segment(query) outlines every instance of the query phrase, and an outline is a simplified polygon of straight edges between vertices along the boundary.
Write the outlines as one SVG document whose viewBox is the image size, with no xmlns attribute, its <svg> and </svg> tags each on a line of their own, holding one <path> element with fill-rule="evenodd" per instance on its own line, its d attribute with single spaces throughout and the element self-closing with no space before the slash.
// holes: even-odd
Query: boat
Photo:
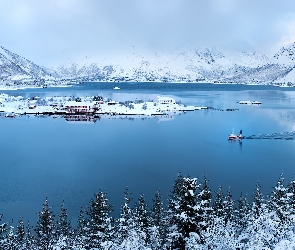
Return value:
<svg viewBox="0 0 295 250">
<path fill-rule="evenodd" d="M 120 90 L 120 88 L 116 86 L 117 87 L 112 88 L 115 90 Z"/>
<path fill-rule="evenodd" d="M 234 132 L 234 129 L 233 132 L 228 136 L 228 140 L 241 140 L 243 138 L 242 134 L 242 130 L 240 130 L 240 132 L 237 136 Z"/>
</svg>

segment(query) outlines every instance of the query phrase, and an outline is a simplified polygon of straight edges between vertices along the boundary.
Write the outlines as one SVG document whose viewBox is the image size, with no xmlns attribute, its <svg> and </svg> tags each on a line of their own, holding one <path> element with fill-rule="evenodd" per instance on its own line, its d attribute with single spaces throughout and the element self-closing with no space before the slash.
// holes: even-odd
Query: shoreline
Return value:
<svg viewBox="0 0 295 250">
<path fill-rule="evenodd" d="M 255 86 L 270 86 L 282 88 L 295 88 L 295 84 L 290 85 L 286 84 L 268 84 L 240 83 L 236 83 L 216 82 L 181 82 L 183 81 L 175 82 L 163 82 L 159 81 L 159 82 L 155 81 L 151 82 L 152 81 L 84 81 L 84 82 L 68 84 L 47 85 L 41 86 L 35 86 L 27 85 L 15 87 L 13 86 L 0 85 L 0 91 L 12 91 L 30 89 L 36 89 L 57 88 L 66 88 L 71 87 L 85 83 L 119 83 L 117 84 L 126 83 L 150 83 L 159 84 L 157 83 L 166 84 L 202 84 L 223 85 L 234 85 Z"/>
<path fill-rule="evenodd" d="M 175 115 L 190 111 L 203 110 L 209 109 L 208 107 L 202 106 L 188 106 L 179 102 L 176 102 L 173 98 L 165 96 L 158 96 L 158 101 L 147 101 L 145 102 L 141 100 L 118 102 L 106 99 L 101 96 L 83 97 L 79 97 L 73 98 L 62 96 L 39 98 L 41 97 L 35 97 L 26 99 L 20 96 L 16 97 L 5 94 L 0 94 L 0 111 L 6 118 L 13 118 L 17 116 L 29 115 L 63 116 L 66 118 L 73 118 L 73 120 L 90 120 L 93 118 L 97 118 L 96 116 L 104 115 L 115 116 L 144 116 L 149 117 L 154 116 Z"/>
</svg>

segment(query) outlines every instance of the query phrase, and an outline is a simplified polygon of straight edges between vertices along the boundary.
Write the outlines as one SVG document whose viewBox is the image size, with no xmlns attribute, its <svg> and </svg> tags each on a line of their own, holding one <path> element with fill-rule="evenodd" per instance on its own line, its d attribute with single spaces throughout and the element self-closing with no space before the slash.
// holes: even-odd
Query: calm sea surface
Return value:
<svg viewBox="0 0 295 250">
<path fill-rule="evenodd" d="M 59 213 L 60 205 L 64 199 L 70 217 L 75 221 L 81 208 L 85 208 L 95 192 L 100 190 L 107 191 L 110 203 L 114 206 L 114 215 L 118 216 L 123 200 L 123 193 L 127 185 L 132 193 L 134 203 L 142 192 L 149 203 L 158 189 L 166 202 L 178 172 L 195 177 L 202 181 L 205 173 L 213 192 L 221 185 L 225 193 L 230 186 L 235 199 L 242 191 L 250 200 L 257 181 L 261 182 L 263 194 L 268 195 L 282 172 L 288 182 L 295 175 L 295 136 L 293 132 L 288 140 L 280 140 L 280 133 L 295 131 L 295 89 L 261 86 L 192 84 L 132 83 L 87 83 L 69 88 L 32 89 L 13 91 L 1 91 L 13 95 L 21 95 L 26 97 L 39 96 L 86 96 L 101 95 L 116 101 L 135 100 L 156 100 L 157 95 L 168 95 L 185 104 L 208 106 L 214 108 L 209 110 L 190 112 L 176 116 L 172 119 L 159 118 L 139 119 L 102 118 L 95 123 L 70 123 L 60 118 L 20 117 L 10 119 L 0 116 L 0 127 L 1 131 L 0 148 L 1 161 L 0 166 L 0 213 L 4 213 L 4 221 L 17 220 L 22 217 L 34 224 L 47 196 L 54 213 Z M 236 133 L 242 128 L 244 136 L 253 136 L 257 139 L 245 139 L 241 143 L 228 141 L 227 137 L 234 128 Z M 241 100 L 260 101 L 263 105 L 240 105 L 236 103 Z M 119 86 L 121 90 L 113 90 L 113 86 Z M 239 109 L 235 111 L 220 111 L 227 109 Z M 262 139 L 266 137 L 278 139 Z"/>
</svg>

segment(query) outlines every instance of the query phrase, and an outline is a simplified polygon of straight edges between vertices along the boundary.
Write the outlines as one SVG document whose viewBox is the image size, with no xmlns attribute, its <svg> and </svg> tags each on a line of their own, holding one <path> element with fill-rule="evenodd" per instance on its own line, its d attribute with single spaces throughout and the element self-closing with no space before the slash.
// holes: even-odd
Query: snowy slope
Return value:
<svg viewBox="0 0 295 250">
<path fill-rule="evenodd" d="M 274 55 L 274 61 L 278 62 L 277 63 L 286 65 L 291 66 L 295 66 L 295 42 L 287 46 L 282 47 L 279 51 L 279 52 Z"/>
<path fill-rule="evenodd" d="M 277 52 L 274 56 L 274 61 L 281 65 L 284 65 L 287 69 L 287 70 L 286 74 L 275 80 L 274 83 L 281 85 L 288 85 L 286 86 L 294 85 L 295 81 L 295 43 L 293 43 L 289 45 L 281 48 L 278 53 Z"/>
<path fill-rule="evenodd" d="M 84 80 L 123 81 L 152 81 L 175 82 L 198 82 L 233 83 L 256 84 L 271 84 L 279 79 L 283 79 L 290 71 L 290 65 L 280 63 L 274 58 L 270 59 L 264 55 L 256 52 L 251 53 L 228 51 L 220 51 L 213 49 L 204 48 L 199 50 L 187 49 L 178 49 L 173 51 L 165 52 L 160 51 L 153 54 L 141 54 L 136 52 L 125 57 L 115 58 L 108 61 L 102 61 L 98 58 L 79 66 L 75 64 L 68 66 L 62 66 L 57 69 L 58 73 L 64 76 Z"/>
<path fill-rule="evenodd" d="M 42 83 L 46 80 L 52 80 L 60 76 L 53 70 L 48 69 L 39 66 L 28 60 L 8 50 L 1 46 L 0 49 L 0 78 L 3 83 L 5 80 L 5 84 L 15 84 L 19 85 L 23 82 L 30 83 L 30 85 L 34 85 L 42 79 Z"/>
<path fill-rule="evenodd" d="M 24 58 L 11 52 L 0 46 L 0 78 L 3 83 L 17 84 L 29 82 L 33 86 L 37 81 L 40 86 L 40 78 L 42 83 L 51 81 L 56 84 L 73 83 L 77 83 L 85 81 L 133 81 L 172 82 L 201 82 L 224 83 L 261 84 L 267 84 L 286 85 L 291 86 L 295 85 L 295 43 L 280 49 L 273 57 L 269 58 L 261 53 L 255 52 L 250 53 L 243 52 L 219 50 L 215 48 L 188 49 L 180 48 L 170 51 L 159 51 L 152 53 L 145 53 L 134 50 L 128 54 L 124 55 L 115 55 L 115 57 L 103 58 L 94 55 L 85 58 L 76 62 L 70 62 L 66 65 L 61 65 L 54 70 L 50 70 L 39 66 Z"/>
</svg>

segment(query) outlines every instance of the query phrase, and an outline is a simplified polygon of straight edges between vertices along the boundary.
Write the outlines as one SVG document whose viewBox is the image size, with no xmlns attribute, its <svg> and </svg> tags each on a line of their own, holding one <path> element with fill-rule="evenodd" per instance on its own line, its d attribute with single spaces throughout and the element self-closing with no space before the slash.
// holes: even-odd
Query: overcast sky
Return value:
<svg viewBox="0 0 295 250">
<path fill-rule="evenodd" d="M 93 55 L 104 57 L 120 55 L 128 53 L 134 48 L 138 51 L 147 51 L 172 50 L 177 47 L 194 48 L 212 47 L 245 51 L 259 51 L 263 53 L 274 53 L 282 46 L 295 41 L 295 0 L 159 0 L 0 0 L 0 45 L 38 64 L 49 66 L 53 66 L 65 61 Z"/>
</svg>

